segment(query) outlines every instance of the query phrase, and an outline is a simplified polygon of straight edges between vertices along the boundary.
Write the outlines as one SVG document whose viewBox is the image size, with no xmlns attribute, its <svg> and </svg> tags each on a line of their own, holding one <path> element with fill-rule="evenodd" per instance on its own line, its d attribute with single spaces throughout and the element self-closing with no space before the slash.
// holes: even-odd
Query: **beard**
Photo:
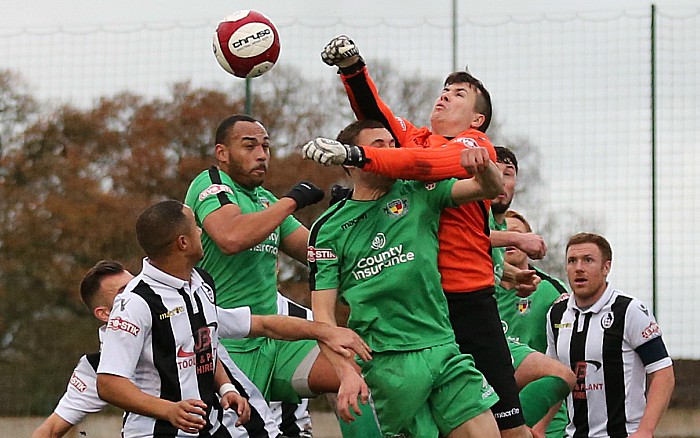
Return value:
<svg viewBox="0 0 700 438">
<path fill-rule="evenodd" d="M 493 214 L 499 215 L 500 214 L 504 214 L 510 207 L 511 203 L 509 201 L 508 203 L 492 202 L 491 205 L 491 209 Z"/>
</svg>

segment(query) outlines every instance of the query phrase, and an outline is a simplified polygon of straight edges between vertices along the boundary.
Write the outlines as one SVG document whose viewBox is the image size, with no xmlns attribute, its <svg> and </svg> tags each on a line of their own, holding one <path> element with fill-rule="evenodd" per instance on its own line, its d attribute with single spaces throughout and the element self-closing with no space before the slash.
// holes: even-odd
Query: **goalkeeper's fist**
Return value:
<svg viewBox="0 0 700 438">
<path fill-rule="evenodd" d="M 330 66 L 336 66 L 340 68 L 348 67 L 354 64 L 361 59 L 358 48 L 352 40 L 345 35 L 341 35 L 332 39 L 324 48 L 321 53 L 321 58 L 323 62 Z"/>
<path fill-rule="evenodd" d="M 294 186 L 285 196 L 294 200 L 297 205 L 296 210 L 298 210 L 321 201 L 324 196 L 324 191 L 311 183 L 306 181 L 301 181 Z"/>
<path fill-rule="evenodd" d="M 363 168 L 367 161 L 363 149 L 359 146 L 343 144 L 335 140 L 323 138 L 317 138 L 304 145 L 302 150 L 304 158 L 312 160 L 326 166 L 335 165 L 345 165 Z"/>
</svg>

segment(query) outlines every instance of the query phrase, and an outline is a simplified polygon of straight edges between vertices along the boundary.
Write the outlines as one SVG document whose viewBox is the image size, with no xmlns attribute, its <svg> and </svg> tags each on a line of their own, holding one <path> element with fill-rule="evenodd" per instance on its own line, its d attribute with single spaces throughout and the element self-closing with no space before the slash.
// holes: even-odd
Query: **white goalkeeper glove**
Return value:
<svg viewBox="0 0 700 438">
<path fill-rule="evenodd" d="M 350 38 L 345 35 L 339 35 L 331 40 L 324 48 L 321 53 L 321 58 L 323 62 L 330 66 L 336 66 L 340 68 L 348 67 L 354 64 L 362 58 L 356 45 Z"/>
<path fill-rule="evenodd" d="M 361 147 L 353 145 L 345 145 L 335 140 L 323 138 L 317 138 L 303 146 L 302 152 L 305 159 L 309 159 L 317 162 L 325 166 L 336 165 L 347 165 L 362 168 L 368 161 Z"/>
</svg>

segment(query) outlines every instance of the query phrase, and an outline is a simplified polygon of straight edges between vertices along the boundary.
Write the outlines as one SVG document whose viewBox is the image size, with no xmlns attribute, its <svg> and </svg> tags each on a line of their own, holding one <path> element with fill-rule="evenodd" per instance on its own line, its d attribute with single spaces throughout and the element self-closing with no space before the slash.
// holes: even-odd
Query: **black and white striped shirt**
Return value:
<svg viewBox="0 0 700 438">
<path fill-rule="evenodd" d="M 568 437 L 625 437 L 637 430 L 646 405 L 646 375 L 672 365 L 654 316 L 642 302 L 615 289 L 609 285 L 600 299 L 591 307 L 583 309 L 577 307 L 573 293 L 568 300 L 554 304 L 548 314 L 547 334 L 548 340 L 547 354 L 571 366 L 577 377 L 577 385 L 567 399 L 570 421 L 566 431 Z"/>
<path fill-rule="evenodd" d="M 270 407 L 271 411 L 277 422 L 284 436 L 297 436 L 301 438 L 313 437 L 312 419 L 308 411 L 309 399 L 301 399 L 300 404 L 285 402 L 270 401 Z M 311 310 L 291 300 L 278 292 L 277 297 L 278 314 L 281 315 L 299 317 L 310 321 L 313 320 L 313 315 Z"/>
<path fill-rule="evenodd" d="M 142 271 L 126 287 L 125 291 L 116 298 L 103 339 L 102 355 L 97 374 L 109 374 L 128 378 L 142 391 L 153 396 L 176 402 L 187 399 L 201 399 L 207 406 L 207 426 L 197 434 L 190 434 L 176 428 L 170 422 L 132 413 L 126 412 L 123 429 L 123 437 L 209 437 L 218 432 L 223 432 L 223 436 L 231 436 L 220 426 L 228 422 L 225 414 L 233 411 L 222 409 L 216 393 L 218 388 L 215 383 L 214 376 L 218 353 L 218 318 L 213 283 L 204 271 L 193 270 L 190 283 L 172 276 L 156 268 L 144 259 Z"/>
</svg>

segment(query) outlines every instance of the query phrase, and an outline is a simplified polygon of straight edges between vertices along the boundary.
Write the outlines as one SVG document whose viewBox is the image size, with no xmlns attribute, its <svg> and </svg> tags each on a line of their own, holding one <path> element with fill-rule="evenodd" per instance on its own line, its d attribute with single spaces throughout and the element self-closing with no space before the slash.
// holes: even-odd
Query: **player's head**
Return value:
<svg viewBox="0 0 700 438">
<path fill-rule="evenodd" d="M 501 170 L 504 187 L 503 193 L 492 200 L 491 206 L 493 213 L 497 215 L 505 213 L 509 209 L 513 199 L 515 191 L 518 168 L 518 163 L 515 154 L 505 146 L 495 146 L 497 157 L 497 167 Z"/>
<path fill-rule="evenodd" d="M 344 144 L 378 147 L 395 147 L 395 141 L 389 132 L 381 122 L 369 119 L 362 119 L 354 122 L 345 127 L 337 136 L 336 140 Z"/>
<path fill-rule="evenodd" d="M 433 131 L 440 135 L 453 137 L 470 128 L 485 132 L 491 123 L 492 109 L 490 94 L 481 82 L 466 71 L 458 71 L 452 73 L 445 79 L 443 89 L 434 106 L 430 118 Z"/>
<path fill-rule="evenodd" d="M 505 213 L 505 217 L 508 231 L 522 233 L 528 233 L 532 232 L 531 226 L 521 214 L 513 210 L 509 210 Z M 505 249 L 505 261 L 512 265 L 521 269 L 527 268 L 528 262 L 528 257 L 526 253 L 514 246 L 507 246 Z"/>
<path fill-rule="evenodd" d="M 382 123 L 378 121 L 367 119 L 363 119 L 354 122 L 345 127 L 337 136 L 336 140 L 344 144 L 359 145 L 368 147 L 385 148 L 392 148 L 396 147 L 395 139 Z M 345 172 L 350 174 L 348 168 L 344 167 Z M 378 175 L 372 173 L 373 177 Z"/>
<path fill-rule="evenodd" d="M 142 212 L 137 219 L 136 226 L 137 239 L 141 247 L 150 259 L 159 261 L 172 256 L 183 256 L 194 265 L 203 257 L 203 252 L 201 240 L 201 229 L 197 226 L 193 212 L 189 207 L 176 200 L 166 200 L 153 205 Z"/>
<path fill-rule="evenodd" d="M 227 118 L 220 123 L 216 132 L 215 145 L 215 154 L 219 167 L 237 183 L 245 187 L 251 188 L 259 186 L 263 183 L 270 159 L 270 138 L 263 124 L 249 115 L 238 114 Z"/>
<path fill-rule="evenodd" d="M 80 283 L 80 293 L 81 299 L 87 308 L 94 316 L 102 321 L 107 321 L 116 295 L 122 292 L 127 284 L 134 277 L 131 273 L 125 269 L 121 263 L 111 260 L 102 260 L 97 263 L 87 271 Z"/>
<path fill-rule="evenodd" d="M 575 296 L 578 305 L 592 305 L 600 297 L 607 287 L 606 279 L 611 269 L 612 251 L 610 244 L 604 237 L 591 233 L 578 233 L 570 238 L 566 247 L 566 270 L 571 289 Z"/>
</svg>

